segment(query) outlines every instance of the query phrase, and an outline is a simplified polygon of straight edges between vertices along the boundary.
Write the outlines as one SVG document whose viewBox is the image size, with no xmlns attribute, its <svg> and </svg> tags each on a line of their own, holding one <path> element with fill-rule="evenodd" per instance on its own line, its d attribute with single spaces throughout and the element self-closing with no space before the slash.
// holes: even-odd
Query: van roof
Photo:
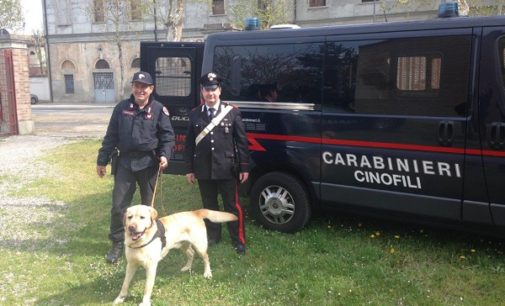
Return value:
<svg viewBox="0 0 505 306">
<path fill-rule="evenodd" d="M 462 17 L 440 18 L 424 20 L 393 22 L 341 25 L 317 27 L 311 27 L 296 29 L 285 29 L 282 31 L 251 31 L 229 32 L 222 32 L 210 34 L 206 40 L 224 40 L 247 39 L 257 39 L 280 38 L 315 36 L 338 35 L 372 33 L 391 32 L 404 32 L 402 31 L 453 29 L 483 26 L 505 26 L 505 16 L 489 16 L 485 17 Z"/>
</svg>

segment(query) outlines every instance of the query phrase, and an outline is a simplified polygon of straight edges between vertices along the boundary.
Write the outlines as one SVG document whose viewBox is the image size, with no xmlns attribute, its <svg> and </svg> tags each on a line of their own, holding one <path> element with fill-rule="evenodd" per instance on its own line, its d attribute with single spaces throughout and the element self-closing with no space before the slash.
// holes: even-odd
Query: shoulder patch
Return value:
<svg viewBox="0 0 505 306">
<path fill-rule="evenodd" d="M 167 116 L 169 116 L 169 112 L 167 108 L 165 107 L 163 107 L 163 113 Z"/>
</svg>

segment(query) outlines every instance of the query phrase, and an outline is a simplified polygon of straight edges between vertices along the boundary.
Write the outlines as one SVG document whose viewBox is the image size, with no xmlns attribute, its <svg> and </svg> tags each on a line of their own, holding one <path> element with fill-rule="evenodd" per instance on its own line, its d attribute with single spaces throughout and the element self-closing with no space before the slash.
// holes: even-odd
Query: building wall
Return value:
<svg viewBox="0 0 505 306">
<path fill-rule="evenodd" d="M 367 23 L 391 21 L 425 19 L 436 18 L 439 1 L 414 1 L 408 5 L 400 5 L 392 6 L 392 1 L 363 2 L 360 0 L 335 1 L 327 0 L 327 6 L 321 7 L 309 7 L 309 1 L 297 1 L 297 10 L 296 23 L 301 26 L 322 26 L 326 25 Z"/>
<path fill-rule="evenodd" d="M 69 103 L 79 103 L 86 102 L 97 103 L 99 94 L 95 92 L 93 74 L 99 72 L 113 72 L 114 82 L 115 102 L 130 95 L 130 79 L 135 69 L 130 67 L 133 59 L 139 56 L 139 46 L 141 41 L 155 41 L 155 28 L 153 16 L 144 16 L 144 20 L 124 22 L 120 27 L 123 54 L 124 82 L 120 82 L 120 66 L 118 49 L 114 36 L 115 32 L 112 24 L 93 22 L 88 9 L 94 0 L 46 0 L 45 15 L 47 22 L 47 35 L 54 102 Z M 373 3 L 364 3 L 360 0 L 328 0 L 326 7 L 308 8 L 309 0 L 293 0 L 293 5 L 289 9 L 288 15 L 292 16 L 292 22 L 304 27 L 348 23 L 357 23 L 383 21 L 384 18 L 377 3 L 375 18 L 373 12 Z M 203 41 L 208 33 L 231 30 L 230 7 L 239 0 L 225 0 L 225 15 L 212 15 L 212 8 L 209 1 L 186 1 L 183 36 L 182 41 Z M 388 14 L 389 20 L 428 18 L 435 15 L 436 7 L 434 3 L 423 7 L 402 7 Z M 65 93 L 65 83 L 64 74 L 73 73 L 74 83 L 74 93 L 70 94 Z M 95 70 L 95 64 L 100 58 L 109 62 L 110 69 L 106 71 Z M 166 41 L 166 31 L 158 20 L 157 38 L 162 41 Z M 74 71 L 68 71 L 68 63 L 73 63 Z M 418 13 L 408 13 L 416 9 Z M 121 88 L 125 89 L 121 96 Z"/>
</svg>

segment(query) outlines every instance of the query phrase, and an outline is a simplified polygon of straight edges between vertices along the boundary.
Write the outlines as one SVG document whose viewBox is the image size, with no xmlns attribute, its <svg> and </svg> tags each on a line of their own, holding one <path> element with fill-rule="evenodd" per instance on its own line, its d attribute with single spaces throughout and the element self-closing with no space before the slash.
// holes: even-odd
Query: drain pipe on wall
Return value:
<svg viewBox="0 0 505 306">
<path fill-rule="evenodd" d="M 47 7 L 46 0 L 42 0 L 43 10 L 43 19 L 45 36 L 46 62 L 49 87 L 49 99 L 52 104 L 53 102 L 53 92 L 52 75 L 51 64 L 50 55 L 48 27 L 47 14 Z"/>
</svg>

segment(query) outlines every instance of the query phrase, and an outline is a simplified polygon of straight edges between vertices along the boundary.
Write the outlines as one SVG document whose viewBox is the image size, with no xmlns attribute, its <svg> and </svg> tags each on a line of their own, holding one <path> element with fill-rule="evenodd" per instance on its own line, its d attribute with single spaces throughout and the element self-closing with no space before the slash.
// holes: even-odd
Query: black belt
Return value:
<svg viewBox="0 0 505 306">
<path fill-rule="evenodd" d="M 123 156 L 133 158 L 139 158 L 143 157 L 148 156 L 148 155 L 153 156 L 153 152 L 151 151 L 131 151 L 129 152 L 122 152 L 121 151 L 120 156 Z"/>
</svg>

